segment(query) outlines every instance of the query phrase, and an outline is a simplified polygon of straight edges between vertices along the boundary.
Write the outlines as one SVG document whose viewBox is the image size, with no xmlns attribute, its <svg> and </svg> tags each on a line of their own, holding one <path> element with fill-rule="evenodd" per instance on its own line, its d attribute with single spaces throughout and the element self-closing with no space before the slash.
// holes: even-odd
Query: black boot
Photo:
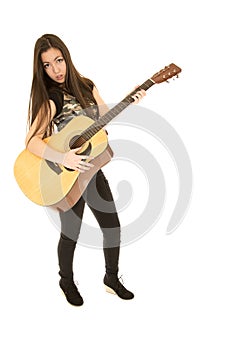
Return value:
<svg viewBox="0 0 233 350">
<path fill-rule="evenodd" d="M 61 234 L 58 246 L 58 255 L 59 265 L 60 269 L 59 274 L 61 277 L 59 284 L 65 295 L 68 302 L 75 306 L 80 306 L 83 304 L 83 300 L 73 280 L 73 263 L 74 251 L 76 246 L 76 242 Z"/>
<path fill-rule="evenodd" d="M 104 248 L 105 265 L 106 269 L 106 273 L 103 281 L 105 285 L 106 289 L 106 291 L 111 293 L 116 294 L 122 299 L 128 300 L 134 298 L 134 294 L 126 289 L 122 284 L 119 279 L 117 275 L 118 275 L 118 269 L 119 255 L 120 249 L 119 247 L 116 247 L 112 248 Z"/>
</svg>

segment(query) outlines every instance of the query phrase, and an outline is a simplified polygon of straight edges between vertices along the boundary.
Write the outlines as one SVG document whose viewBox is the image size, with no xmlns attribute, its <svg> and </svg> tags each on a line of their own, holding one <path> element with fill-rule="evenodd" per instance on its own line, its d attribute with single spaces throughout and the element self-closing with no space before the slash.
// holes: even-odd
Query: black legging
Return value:
<svg viewBox="0 0 233 350">
<path fill-rule="evenodd" d="M 103 233 L 103 247 L 106 248 L 119 247 L 120 243 L 120 224 L 114 201 L 109 185 L 102 171 L 100 169 L 89 183 L 81 198 L 78 201 L 71 209 L 65 212 L 60 212 L 61 226 L 61 231 L 63 235 L 77 242 L 79 236 L 83 215 L 85 204 L 87 204 L 93 213 Z"/>
</svg>

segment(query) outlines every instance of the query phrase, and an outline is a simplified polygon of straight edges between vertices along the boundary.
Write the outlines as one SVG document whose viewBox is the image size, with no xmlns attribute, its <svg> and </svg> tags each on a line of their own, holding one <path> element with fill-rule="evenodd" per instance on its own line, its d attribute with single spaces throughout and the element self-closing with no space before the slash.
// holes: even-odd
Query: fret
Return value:
<svg viewBox="0 0 233 350">
<path fill-rule="evenodd" d="M 149 79 L 146 81 L 140 86 L 133 91 L 128 95 L 120 102 L 98 120 L 95 122 L 84 131 L 83 132 L 80 136 L 87 141 L 92 137 L 105 126 L 114 118 L 130 105 L 134 100 L 132 96 L 133 95 L 138 91 L 142 89 L 146 90 L 150 88 L 155 83 L 151 80 Z"/>
<path fill-rule="evenodd" d="M 114 118 L 126 108 L 134 101 L 133 95 L 142 89 L 147 90 L 152 86 L 157 83 L 157 84 L 166 81 L 181 72 L 180 68 L 172 63 L 168 66 L 158 72 L 125 97 L 122 101 L 115 106 L 85 130 L 81 134 L 79 138 L 79 145 L 84 140 L 88 141 L 92 137 L 106 125 Z"/>
</svg>

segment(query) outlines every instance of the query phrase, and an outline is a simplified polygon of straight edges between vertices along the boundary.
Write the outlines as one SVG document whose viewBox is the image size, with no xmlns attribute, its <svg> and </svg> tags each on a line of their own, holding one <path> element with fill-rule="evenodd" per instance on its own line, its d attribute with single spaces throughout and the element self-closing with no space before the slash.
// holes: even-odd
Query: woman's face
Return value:
<svg viewBox="0 0 233 350">
<path fill-rule="evenodd" d="M 55 48 L 50 48 L 45 52 L 41 54 L 41 57 L 43 65 L 45 71 L 51 79 L 58 83 L 63 83 L 65 82 L 66 72 L 66 63 L 64 59 L 60 50 Z"/>
</svg>

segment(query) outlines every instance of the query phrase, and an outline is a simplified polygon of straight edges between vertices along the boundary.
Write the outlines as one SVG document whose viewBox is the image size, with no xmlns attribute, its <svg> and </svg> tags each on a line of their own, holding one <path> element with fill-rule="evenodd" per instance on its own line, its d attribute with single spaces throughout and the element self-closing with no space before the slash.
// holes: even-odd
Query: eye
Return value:
<svg viewBox="0 0 233 350">
<path fill-rule="evenodd" d="M 59 63 L 61 63 L 65 60 L 61 57 L 57 59 L 58 64 Z"/>
<path fill-rule="evenodd" d="M 49 63 L 46 63 L 43 65 L 44 69 L 48 69 L 49 67 Z"/>
</svg>

